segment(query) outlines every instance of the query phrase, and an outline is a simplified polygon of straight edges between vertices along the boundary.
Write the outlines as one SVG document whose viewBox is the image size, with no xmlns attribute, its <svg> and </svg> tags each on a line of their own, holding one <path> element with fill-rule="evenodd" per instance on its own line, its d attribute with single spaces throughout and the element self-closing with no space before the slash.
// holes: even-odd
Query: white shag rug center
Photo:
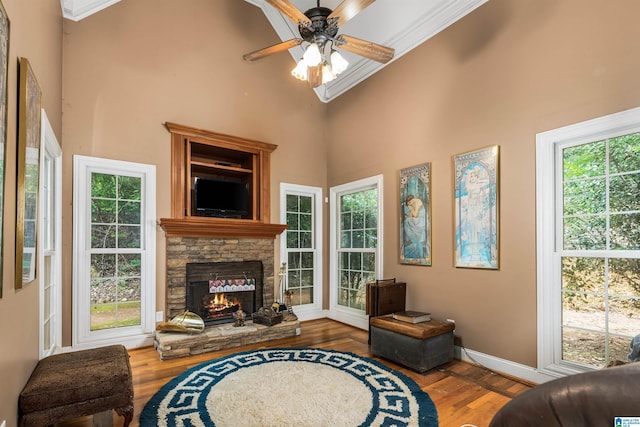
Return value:
<svg viewBox="0 0 640 427">
<path fill-rule="evenodd" d="M 294 362 L 282 361 L 241 368 L 231 375 L 224 378 L 208 393 L 206 401 L 207 408 L 217 426 L 237 426 L 239 422 L 244 425 L 258 426 L 262 425 L 297 426 L 305 425 L 322 426 L 356 426 L 363 423 L 372 409 L 372 393 L 364 383 L 344 371 L 328 366 L 305 362 Z"/>
<path fill-rule="evenodd" d="M 210 361 L 189 369 L 163 386 L 147 403 L 140 416 L 140 427 L 226 427 L 230 426 L 273 427 L 394 427 L 403 426 L 438 427 L 437 411 L 429 396 L 410 378 L 376 361 L 348 353 L 319 349 L 279 349 L 275 348 L 243 352 Z"/>
</svg>

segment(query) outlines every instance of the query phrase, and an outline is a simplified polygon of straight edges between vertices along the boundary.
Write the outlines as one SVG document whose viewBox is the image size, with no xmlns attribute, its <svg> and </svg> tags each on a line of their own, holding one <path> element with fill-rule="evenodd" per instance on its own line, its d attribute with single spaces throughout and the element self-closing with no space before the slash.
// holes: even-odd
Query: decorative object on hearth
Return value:
<svg viewBox="0 0 640 427">
<path fill-rule="evenodd" d="M 277 301 L 274 301 L 274 302 L 271 307 L 274 311 L 276 313 L 280 313 L 281 304 Z"/>
<path fill-rule="evenodd" d="M 437 412 L 433 402 L 413 379 L 376 361 L 350 353 L 311 348 L 297 349 L 266 349 L 240 353 L 209 361 L 188 370 L 162 387 L 145 406 L 139 418 L 141 427 L 162 425 L 166 426 L 187 425 L 210 426 L 244 425 L 257 426 L 279 425 L 314 426 L 369 426 L 402 425 L 433 427 L 438 425 Z M 279 387 L 274 395 L 274 384 L 286 384 L 286 387 Z"/>
<path fill-rule="evenodd" d="M 293 291 L 287 289 L 285 293 L 285 304 L 287 308 L 287 310 L 284 314 L 283 319 L 285 321 L 294 321 L 298 320 L 298 318 L 293 311 L 292 306 L 292 299 Z"/>
<path fill-rule="evenodd" d="M 278 274 L 279 278 L 277 286 L 274 290 L 274 303 L 271 305 L 277 314 L 286 310 L 286 306 L 284 302 L 284 295 L 286 287 L 286 263 L 282 263 Z"/>
<path fill-rule="evenodd" d="M 282 313 L 277 312 L 271 307 L 262 307 L 257 312 L 252 314 L 252 319 L 254 323 L 270 326 L 280 323 L 282 321 L 283 317 Z"/>
<path fill-rule="evenodd" d="M 279 310 L 276 311 L 282 312 L 284 321 L 294 321 L 298 320 L 297 316 L 294 313 L 292 307 L 292 298 L 293 292 L 287 288 L 287 263 L 282 262 L 279 272 L 279 284 L 278 288 L 280 293 L 279 300 L 284 302 L 284 304 L 279 306 Z"/>
<path fill-rule="evenodd" d="M 317 6 L 307 10 L 304 14 L 288 0 L 265 0 L 272 6 L 298 25 L 300 38 L 295 38 L 243 55 L 243 59 L 247 61 L 254 61 L 269 55 L 296 47 L 306 42 L 308 44 L 301 59 L 291 73 L 296 78 L 304 81 L 308 81 L 310 86 L 314 88 L 333 80 L 348 67 L 348 63 L 336 49 L 343 50 L 382 63 L 387 63 L 392 59 L 395 53 L 394 49 L 348 35 L 337 34 L 340 27 L 376 0 L 344 0 L 333 10 L 320 6 L 320 0 L 317 1 Z"/>
<path fill-rule="evenodd" d="M 200 333 L 204 330 L 205 325 L 203 319 L 195 313 L 185 310 L 184 312 L 176 316 L 167 322 L 161 322 L 156 326 L 156 330 L 166 332 L 171 332 Z"/>
<path fill-rule="evenodd" d="M 234 323 L 234 327 L 240 327 L 245 326 L 245 323 L 246 315 L 242 309 L 240 309 L 234 313 L 233 314 Z"/>
<path fill-rule="evenodd" d="M 278 290 L 277 301 L 283 302 L 284 300 L 284 295 L 286 288 L 286 283 L 287 265 L 284 261 L 281 265 L 278 275 L 279 277 L 279 281 Z"/>
<path fill-rule="evenodd" d="M 256 290 L 256 279 L 244 277 L 245 278 L 227 279 L 218 279 L 216 275 L 217 278 L 209 280 L 209 293 L 222 293 L 226 292 L 247 291 Z"/>
</svg>

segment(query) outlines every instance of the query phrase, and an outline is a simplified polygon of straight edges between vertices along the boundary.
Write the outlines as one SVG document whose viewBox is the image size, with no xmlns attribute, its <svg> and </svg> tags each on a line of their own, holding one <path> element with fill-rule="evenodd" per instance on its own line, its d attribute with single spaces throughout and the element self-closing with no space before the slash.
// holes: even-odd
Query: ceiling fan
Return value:
<svg viewBox="0 0 640 427">
<path fill-rule="evenodd" d="M 302 58 L 292 72 L 293 76 L 299 79 L 308 81 L 311 87 L 317 87 L 332 80 L 339 74 L 347 68 L 348 64 L 335 48 L 347 51 L 381 63 L 387 63 L 394 57 L 395 49 L 344 34 L 338 34 L 339 28 L 345 23 L 376 0 L 344 0 L 333 10 L 320 6 L 320 0 L 317 1 L 317 6 L 310 9 L 303 13 L 288 0 L 265 0 L 271 5 L 298 25 L 300 37 L 292 39 L 245 54 L 242 58 L 247 61 L 254 61 L 273 54 L 287 50 L 300 45 L 305 41 L 309 44 Z"/>
</svg>

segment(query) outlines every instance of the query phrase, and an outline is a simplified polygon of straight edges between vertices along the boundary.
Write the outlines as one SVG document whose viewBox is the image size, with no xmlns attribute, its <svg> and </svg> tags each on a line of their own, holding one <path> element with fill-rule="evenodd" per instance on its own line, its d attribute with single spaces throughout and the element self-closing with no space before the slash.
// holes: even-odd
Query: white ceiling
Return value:
<svg viewBox="0 0 640 427">
<path fill-rule="evenodd" d="M 328 102 L 345 92 L 400 57 L 482 5 L 489 0 L 377 0 L 341 27 L 339 33 L 349 35 L 394 48 L 395 58 L 385 65 L 344 51 L 340 51 L 349 63 L 349 68 L 336 79 L 313 90 L 322 102 Z M 282 41 L 299 37 L 298 26 L 263 0 L 244 0 L 260 8 Z M 121 0 L 61 0 L 64 18 L 78 21 Z M 289 0 L 302 12 L 318 5 L 316 0 Z M 305 44 L 288 50 L 292 57 L 292 69 L 302 56 Z M 320 0 L 321 6 L 333 9 L 343 0 Z M 261 46 L 258 42 L 253 51 L 273 43 L 266 43 Z M 239 56 L 248 52 L 238 52 Z"/>
</svg>

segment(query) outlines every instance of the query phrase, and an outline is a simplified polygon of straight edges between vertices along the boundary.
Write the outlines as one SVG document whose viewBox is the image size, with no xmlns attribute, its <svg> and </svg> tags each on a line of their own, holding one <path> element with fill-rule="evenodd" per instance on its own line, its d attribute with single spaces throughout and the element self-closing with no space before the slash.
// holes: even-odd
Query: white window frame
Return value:
<svg viewBox="0 0 640 427">
<path fill-rule="evenodd" d="M 156 216 L 156 167 L 152 165 L 76 155 L 74 159 L 73 230 L 74 252 L 73 281 L 73 349 L 90 348 L 113 344 L 123 344 L 128 348 L 132 348 L 152 345 L 155 326 L 155 314 Z M 141 262 L 141 325 L 94 331 L 90 331 L 90 293 L 88 284 L 90 280 L 90 248 L 91 206 L 90 199 L 91 173 L 101 173 L 142 177 L 142 216 L 143 220 Z"/>
<path fill-rule="evenodd" d="M 339 199 L 340 195 L 376 188 L 378 193 L 378 214 L 376 260 L 376 278 L 381 279 L 383 275 L 383 221 L 383 175 L 377 175 L 330 188 L 330 309 L 328 317 L 341 322 L 363 329 L 368 330 L 369 322 L 365 311 L 338 305 L 338 261 L 339 225 L 340 221 L 339 214 Z"/>
<path fill-rule="evenodd" d="M 40 177 L 41 187 L 39 196 L 40 224 L 38 234 L 38 245 L 41 249 L 38 253 L 39 273 L 40 310 L 39 331 L 39 359 L 61 352 L 62 346 L 62 265 L 61 259 L 62 199 L 62 151 L 44 109 L 41 109 L 41 142 Z M 49 314 L 48 320 L 44 318 L 45 311 L 45 287 L 50 285 Z M 46 278 L 44 265 L 45 257 L 51 257 L 50 274 Z M 45 349 L 45 324 L 49 320 L 49 336 L 50 346 Z M 52 169 L 49 175 L 45 177 L 45 159 L 51 160 Z M 45 224 L 47 220 L 54 230 L 49 229 L 50 235 L 45 234 Z M 48 183 L 49 193 L 44 192 L 45 182 Z M 44 204 L 44 197 L 48 198 L 48 202 Z M 48 279 L 50 283 L 44 283 Z"/>
<path fill-rule="evenodd" d="M 280 220 L 282 224 L 286 224 L 287 220 L 286 215 L 287 211 L 286 204 L 287 195 L 293 195 L 309 197 L 313 198 L 313 242 L 314 276 L 313 303 L 296 306 L 294 306 L 294 311 L 299 320 L 310 320 L 325 317 L 323 310 L 322 294 L 323 284 L 323 277 L 322 273 L 323 267 L 323 230 L 322 226 L 323 222 L 322 207 L 322 188 L 286 183 L 280 183 Z M 281 262 L 287 262 L 286 231 L 280 238 L 280 258 Z"/>
<path fill-rule="evenodd" d="M 539 372 L 556 377 L 592 370 L 569 362 L 562 361 L 562 320 L 561 281 L 561 258 L 557 249 L 561 233 L 561 223 L 556 216 L 556 206 L 562 203 L 562 193 L 557 190 L 556 173 L 556 162 L 563 160 L 556 158 L 559 146 L 576 145 L 624 135 L 632 133 L 640 132 L 640 107 L 537 134 L 536 139 L 536 177 L 537 271 L 538 363 Z"/>
</svg>

